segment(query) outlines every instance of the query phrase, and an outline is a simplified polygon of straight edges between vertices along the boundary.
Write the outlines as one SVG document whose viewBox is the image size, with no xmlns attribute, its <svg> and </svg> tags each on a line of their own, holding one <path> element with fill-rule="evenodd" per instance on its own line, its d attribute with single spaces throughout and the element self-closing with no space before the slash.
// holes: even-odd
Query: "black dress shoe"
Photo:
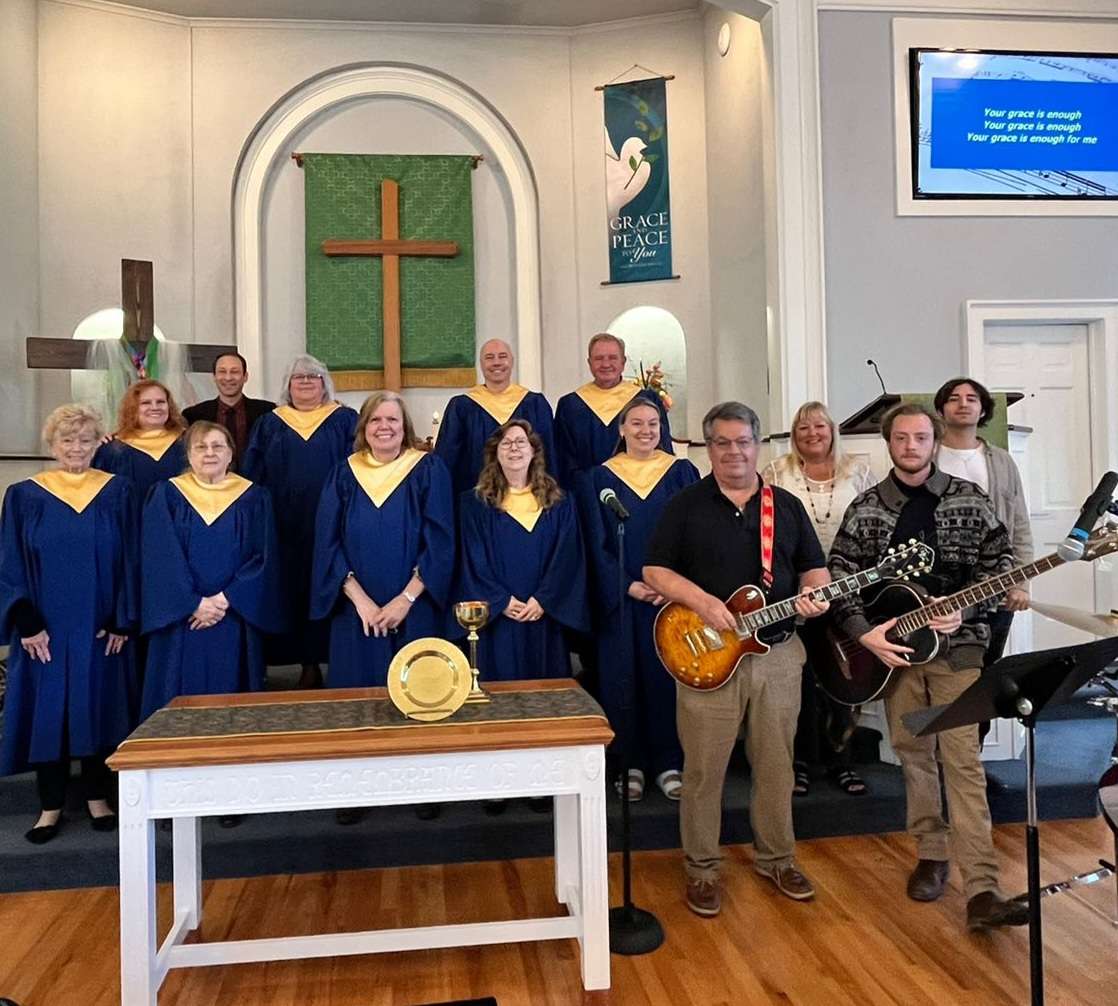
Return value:
<svg viewBox="0 0 1118 1006">
<path fill-rule="evenodd" d="M 930 902 L 938 900 L 943 894 L 949 874 L 949 863 L 945 861 L 920 859 L 908 880 L 907 887 L 908 898 L 922 902 Z"/>
<path fill-rule="evenodd" d="M 417 818 L 424 821 L 434 820 L 441 815 L 442 807 L 440 803 L 424 803 L 416 806 L 415 813 Z"/>
<path fill-rule="evenodd" d="M 25 833 L 25 839 L 32 844 L 41 845 L 48 843 L 56 837 L 59 832 L 62 821 L 61 815 L 54 824 L 42 826 L 34 826 Z"/>
<path fill-rule="evenodd" d="M 107 814 L 109 815 L 96 816 L 90 815 L 91 828 L 95 831 L 101 833 L 106 833 L 116 831 L 118 826 L 118 820 L 116 814 Z"/>
<path fill-rule="evenodd" d="M 343 826 L 350 826 L 359 823 L 364 817 L 367 811 L 363 808 L 340 808 L 335 811 L 335 815 L 336 823 Z"/>
<path fill-rule="evenodd" d="M 1022 926 L 1029 923 L 1029 909 L 1027 901 L 1006 899 L 996 891 L 986 891 L 974 896 L 968 900 L 966 922 L 968 930 L 974 931 L 989 927 L 1012 926 Z"/>
</svg>

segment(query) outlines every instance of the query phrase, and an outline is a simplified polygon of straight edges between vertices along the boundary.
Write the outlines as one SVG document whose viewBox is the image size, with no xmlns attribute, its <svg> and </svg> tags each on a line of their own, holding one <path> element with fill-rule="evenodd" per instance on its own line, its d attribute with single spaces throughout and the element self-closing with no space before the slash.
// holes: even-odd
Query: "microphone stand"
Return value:
<svg viewBox="0 0 1118 1006">
<path fill-rule="evenodd" d="M 632 900 L 631 877 L 631 826 L 629 782 L 631 743 L 634 732 L 633 692 L 635 688 L 636 663 L 631 654 L 631 634 L 626 615 L 628 598 L 626 583 L 624 518 L 617 517 L 618 568 L 618 615 L 620 630 L 619 662 L 622 669 L 627 669 L 630 677 L 625 689 L 622 709 L 625 733 L 620 745 L 622 809 L 622 849 L 623 905 L 609 909 L 609 936 L 611 953 L 628 956 L 641 955 L 655 951 L 664 941 L 664 931 L 655 915 L 634 905 Z"/>
</svg>

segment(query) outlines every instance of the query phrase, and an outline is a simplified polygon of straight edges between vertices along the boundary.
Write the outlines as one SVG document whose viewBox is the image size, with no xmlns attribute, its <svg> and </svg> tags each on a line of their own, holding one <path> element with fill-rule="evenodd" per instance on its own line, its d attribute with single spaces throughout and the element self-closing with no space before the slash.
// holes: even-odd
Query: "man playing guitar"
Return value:
<svg viewBox="0 0 1118 1006">
<path fill-rule="evenodd" d="M 642 580 L 658 594 L 693 610 L 714 630 L 733 631 L 736 623 L 724 600 L 745 584 L 764 585 L 770 603 L 798 595 L 795 611 L 805 618 L 822 614 L 830 606 L 806 596 L 807 591 L 830 582 L 818 540 L 802 504 L 792 493 L 772 488 L 773 530 L 762 535 L 763 485 L 756 471 L 760 432 L 757 413 L 739 402 L 716 404 L 703 419 L 703 431 L 712 466 L 712 474 L 677 493 L 668 503 L 646 549 Z M 720 912 L 720 836 L 722 793 L 728 761 L 743 719 L 746 726 L 746 751 L 752 770 L 750 817 L 755 849 L 755 870 L 791 899 L 806 900 L 815 894 L 810 881 L 795 867 L 792 813 L 793 741 L 799 707 L 804 648 L 790 625 L 777 623 L 768 654 L 744 656 L 730 680 L 714 691 L 696 691 L 677 684 L 677 724 L 685 758 L 680 818 L 687 879 L 686 902 L 693 912 L 710 918 Z"/>
<path fill-rule="evenodd" d="M 866 619 L 861 598 L 856 595 L 835 601 L 833 617 L 839 628 L 887 666 L 899 668 L 884 696 L 892 744 L 902 763 L 906 789 L 908 830 L 917 841 L 918 862 L 907 883 L 908 897 L 918 901 L 936 901 L 943 893 L 949 873 L 949 845 L 961 871 L 967 902 L 967 928 L 1027 924 L 1027 904 L 1005 899 L 998 890 L 998 867 L 993 844 L 977 725 L 941 732 L 938 741 L 951 824 L 944 820 L 936 755 L 936 737 L 915 738 L 903 724 L 902 715 L 919 708 L 950 703 L 978 679 L 989 635 L 986 604 L 932 620 L 928 626 L 945 637 L 935 659 L 908 668 L 906 658 L 913 650 L 886 637 L 896 618 L 874 626 Z M 931 577 L 937 596 L 951 593 L 1012 568 L 1013 556 L 1009 538 L 988 497 L 970 482 L 950 476 L 936 468 L 932 459 L 943 430 L 941 419 L 922 406 L 905 402 L 888 411 L 881 425 L 894 467 L 887 478 L 855 499 L 846 512 L 828 561 L 833 576 L 846 575 L 874 564 L 892 545 L 915 537 L 937 550 Z"/>
</svg>

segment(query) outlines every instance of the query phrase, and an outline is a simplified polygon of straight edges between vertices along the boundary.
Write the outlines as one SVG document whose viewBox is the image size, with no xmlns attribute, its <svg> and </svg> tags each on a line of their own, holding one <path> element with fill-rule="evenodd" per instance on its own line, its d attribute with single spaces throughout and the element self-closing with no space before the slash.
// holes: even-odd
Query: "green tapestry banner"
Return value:
<svg viewBox="0 0 1118 1006">
<path fill-rule="evenodd" d="M 383 386 L 383 262 L 380 255 L 353 254 L 325 255 L 322 246 L 326 240 L 365 240 L 381 238 L 381 181 L 391 178 L 399 184 L 399 240 L 457 242 L 459 252 L 451 258 L 401 253 L 399 285 L 403 376 L 405 386 L 465 387 L 475 383 L 474 248 L 471 181 L 474 157 L 458 155 L 364 155 L 304 153 L 306 266 L 306 349 L 328 365 L 341 391 Z"/>
</svg>

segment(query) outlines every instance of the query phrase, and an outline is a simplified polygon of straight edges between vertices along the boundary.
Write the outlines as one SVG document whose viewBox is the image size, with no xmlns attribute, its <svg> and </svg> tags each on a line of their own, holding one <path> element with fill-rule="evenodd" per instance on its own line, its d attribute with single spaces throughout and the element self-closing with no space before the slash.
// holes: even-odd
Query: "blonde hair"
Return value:
<svg viewBox="0 0 1118 1006">
<path fill-rule="evenodd" d="M 357 454 L 371 449 L 366 439 L 365 428 L 376 409 L 385 402 L 396 402 L 400 409 L 403 422 L 403 439 L 401 450 L 420 447 L 402 395 L 390 390 L 382 390 L 373 393 L 364 402 L 359 413 L 355 433 L 354 450 Z"/>
<path fill-rule="evenodd" d="M 96 409 L 83 403 L 68 403 L 56 407 L 47 417 L 42 428 L 41 436 L 44 443 L 49 449 L 57 435 L 66 435 L 89 425 L 93 427 L 96 438 L 100 440 L 106 433 L 101 415 Z"/>
<path fill-rule="evenodd" d="M 807 401 L 799 407 L 793 417 L 790 428 L 790 437 L 789 452 L 797 464 L 802 466 L 805 462 L 796 442 L 795 432 L 798 425 L 813 415 L 818 415 L 830 426 L 831 436 L 830 459 L 833 464 L 836 477 L 852 465 L 854 461 L 842 450 L 839 428 L 825 404 L 818 401 Z"/>
<path fill-rule="evenodd" d="M 484 449 L 483 464 L 475 489 L 475 495 L 490 506 L 499 507 L 509 489 L 509 484 L 497 457 L 499 444 L 511 429 L 516 428 L 523 430 L 533 451 L 533 456 L 528 469 L 528 484 L 541 508 L 545 510 L 558 503 L 565 495 L 556 481 L 546 470 L 546 459 L 542 440 L 528 421 L 519 418 L 510 420 L 498 428 L 487 440 Z"/>
</svg>

